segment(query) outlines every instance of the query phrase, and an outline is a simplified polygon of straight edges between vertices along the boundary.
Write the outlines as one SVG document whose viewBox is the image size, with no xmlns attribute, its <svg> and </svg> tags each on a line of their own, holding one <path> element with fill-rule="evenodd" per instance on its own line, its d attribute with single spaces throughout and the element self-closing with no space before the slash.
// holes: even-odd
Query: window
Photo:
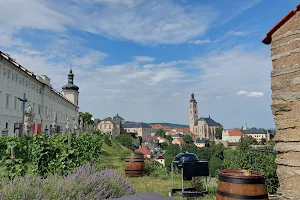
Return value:
<svg viewBox="0 0 300 200">
<path fill-rule="evenodd" d="M 6 94 L 6 107 L 8 110 L 9 106 L 9 101 L 10 95 L 8 94 Z"/>
<path fill-rule="evenodd" d="M 8 70 L 7 77 L 9 80 L 11 77 L 11 70 Z"/>
<path fill-rule="evenodd" d="M 41 115 L 41 105 L 38 105 L 38 114 Z"/>
<path fill-rule="evenodd" d="M 45 117 L 47 118 L 48 107 L 46 105 L 45 108 Z"/>
<path fill-rule="evenodd" d="M 18 101 L 17 97 L 14 97 L 14 110 L 17 110 L 17 99 Z"/>
</svg>

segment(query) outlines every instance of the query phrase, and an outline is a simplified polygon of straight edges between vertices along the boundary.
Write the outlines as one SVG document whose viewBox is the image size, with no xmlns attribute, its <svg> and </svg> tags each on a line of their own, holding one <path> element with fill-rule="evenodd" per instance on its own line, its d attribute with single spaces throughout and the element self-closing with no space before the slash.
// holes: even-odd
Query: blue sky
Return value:
<svg viewBox="0 0 300 200">
<path fill-rule="evenodd" d="M 21 64 L 36 74 L 47 74 L 51 79 L 52 85 L 59 90 L 66 83 L 68 70 L 71 66 L 75 74 L 75 82 L 80 88 L 80 110 L 90 112 L 98 119 L 118 114 L 127 120 L 149 122 L 167 122 L 188 124 L 188 104 L 192 91 L 198 101 L 199 117 L 208 115 L 228 128 L 241 127 L 245 122 L 251 127 L 274 127 L 270 106 L 271 102 L 270 77 L 271 68 L 270 48 L 261 42 L 265 35 L 278 21 L 299 3 L 295 0 L 284 1 L 275 0 L 214 0 L 68 0 L 64 1 L 52 0 L 17 0 L 0 0 L 1 6 L 5 8 L 0 14 L 0 49 L 8 53 Z"/>
</svg>

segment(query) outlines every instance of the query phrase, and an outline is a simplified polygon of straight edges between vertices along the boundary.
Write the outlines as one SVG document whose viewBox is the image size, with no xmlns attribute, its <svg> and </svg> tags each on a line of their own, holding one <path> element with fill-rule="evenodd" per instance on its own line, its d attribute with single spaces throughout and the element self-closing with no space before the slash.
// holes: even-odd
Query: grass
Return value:
<svg viewBox="0 0 300 200">
<path fill-rule="evenodd" d="M 96 163 L 96 167 L 100 169 L 111 168 L 118 169 L 121 173 L 125 174 L 124 163 L 124 156 L 128 153 L 133 152 L 119 144 L 113 143 L 111 147 L 104 143 L 103 142 L 102 148 L 102 152 L 98 162 Z M 160 194 L 167 197 L 172 187 L 171 179 L 165 180 L 156 177 L 142 176 L 144 177 L 129 178 L 130 181 L 134 186 L 137 192 L 137 193 L 154 192 Z M 176 176 L 174 182 L 174 188 L 181 188 L 180 176 Z M 215 200 L 215 194 L 210 194 L 202 198 L 194 198 L 192 199 L 211 200 Z M 177 200 L 184 199 L 179 196 L 175 196 L 171 197 Z"/>
</svg>

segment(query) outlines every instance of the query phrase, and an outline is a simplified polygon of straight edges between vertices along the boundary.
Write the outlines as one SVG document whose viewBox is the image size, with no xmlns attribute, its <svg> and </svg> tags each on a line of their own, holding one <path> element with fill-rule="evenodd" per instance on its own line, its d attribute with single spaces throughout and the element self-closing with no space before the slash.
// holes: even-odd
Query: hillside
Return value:
<svg viewBox="0 0 300 200">
<path fill-rule="evenodd" d="M 156 123 L 148 123 L 149 125 L 160 124 L 163 126 L 165 126 L 169 127 L 173 129 L 174 128 L 186 128 L 190 127 L 187 125 L 175 124 L 169 123 L 163 122 L 165 123 L 158 122 Z"/>
</svg>

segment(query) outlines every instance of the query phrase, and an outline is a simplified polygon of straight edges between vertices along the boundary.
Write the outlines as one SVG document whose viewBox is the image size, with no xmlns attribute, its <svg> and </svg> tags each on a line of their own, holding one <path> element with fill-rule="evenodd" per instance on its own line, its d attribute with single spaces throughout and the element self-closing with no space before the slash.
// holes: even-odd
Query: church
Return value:
<svg viewBox="0 0 300 200">
<path fill-rule="evenodd" d="M 219 123 L 213 120 L 210 116 L 207 118 L 202 117 L 198 118 L 198 109 L 197 102 L 194 97 L 194 94 L 191 94 L 191 99 L 189 103 L 189 108 L 190 112 L 189 113 L 190 129 L 191 133 L 193 133 L 198 138 L 204 139 L 215 140 L 215 136 L 217 128 L 222 128 L 222 125 Z"/>
</svg>

